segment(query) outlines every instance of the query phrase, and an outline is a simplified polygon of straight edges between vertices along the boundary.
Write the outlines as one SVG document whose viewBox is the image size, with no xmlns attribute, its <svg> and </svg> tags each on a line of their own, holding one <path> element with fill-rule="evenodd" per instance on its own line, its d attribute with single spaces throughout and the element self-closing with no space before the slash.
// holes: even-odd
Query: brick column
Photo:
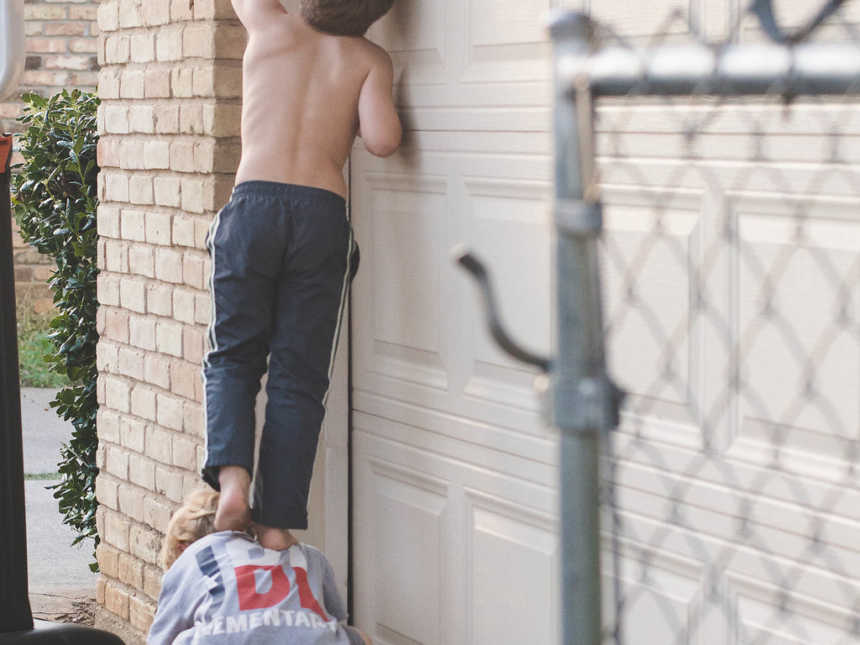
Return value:
<svg viewBox="0 0 860 645">
<path fill-rule="evenodd" d="M 99 476 L 97 482 L 100 567 L 98 625 L 121 633 L 128 644 L 142 639 L 152 619 L 161 579 L 157 557 L 168 519 L 187 491 L 200 484 L 199 473 L 203 443 L 201 363 L 211 306 L 207 288 L 209 260 L 203 243 L 213 215 L 229 196 L 239 155 L 241 64 L 245 33 L 233 14 L 229 0 L 104 0 L 99 7 L 100 116 L 99 255 L 99 402 Z"/>
</svg>

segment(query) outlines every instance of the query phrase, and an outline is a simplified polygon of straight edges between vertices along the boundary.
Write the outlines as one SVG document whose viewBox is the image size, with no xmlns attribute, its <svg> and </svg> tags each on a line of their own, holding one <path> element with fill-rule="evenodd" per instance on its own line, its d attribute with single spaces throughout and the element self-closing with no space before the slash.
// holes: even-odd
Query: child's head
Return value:
<svg viewBox="0 0 860 645">
<path fill-rule="evenodd" d="M 168 525 L 160 557 L 162 565 L 165 570 L 170 567 L 188 545 L 210 533 L 214 532 L 214 519 L 218 504 L 219 493 L 208 488 L 195 490 L 188 495 L 183 505 L 173 515 Z"/>
<path fill-rule="evenodd" d="M 301 0 L 300 11 L 302 18 L 310 25 L 319 31 L 335 35 L 350 36 L 362 36 L 372 24 L 390 10 L 395 0 Z"/>
</svg>

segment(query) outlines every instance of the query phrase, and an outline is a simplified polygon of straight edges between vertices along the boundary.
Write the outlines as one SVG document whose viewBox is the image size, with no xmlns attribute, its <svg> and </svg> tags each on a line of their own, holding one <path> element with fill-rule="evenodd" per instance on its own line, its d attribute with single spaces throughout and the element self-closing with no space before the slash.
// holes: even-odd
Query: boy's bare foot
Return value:
<svg viewBox="0 0 860 645">
<path fill-rule="evenodd" d="M 254 524 L 254 527 L 258 541 L 263 547 L 274 550 L 286 550 L 291 546 L 298 543 L 298 541 L 289 530 L 266 526 L 259 524 Z"/>
<path fill-rule="evenodd" d="M 247 530 L 251 518 L 248 500 L 250 484 L 250 475 L 243 467 L 235 466 L 222 466 L 219 472 L 220 495 L 214 523 L 216 531 L 232 530 L 239 531 Z"/>
</svg>

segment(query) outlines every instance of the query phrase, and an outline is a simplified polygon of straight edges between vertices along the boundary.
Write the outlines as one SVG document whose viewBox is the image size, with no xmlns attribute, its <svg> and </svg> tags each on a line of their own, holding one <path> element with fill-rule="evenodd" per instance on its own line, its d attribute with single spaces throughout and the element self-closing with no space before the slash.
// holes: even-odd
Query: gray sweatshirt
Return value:
<svg viewBox="0 0 860 645">
<path fill-rule="evenodd" d="M 326 645 L 356 645 L 363 642 L 355 629 L 346 627 L 346 608 L 337 590 L 331 565 L 320 551 L 308 545 L 295 545 L 284 551 L 265 549 L 242 532 L 225 531 L 208 535 L 190 545 L 164 575 L 156 615 L 147 640 L 149 645 L 212 643 L 235 645 L 253 644 Z"/>
</svg>

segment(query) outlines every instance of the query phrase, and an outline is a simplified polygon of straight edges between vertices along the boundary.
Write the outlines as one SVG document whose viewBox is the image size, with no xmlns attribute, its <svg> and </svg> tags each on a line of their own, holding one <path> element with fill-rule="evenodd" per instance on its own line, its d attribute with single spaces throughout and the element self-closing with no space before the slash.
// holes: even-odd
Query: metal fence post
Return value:
<svg viewBox="0 0 860 645">
<path fill-rule="evenodd" d="M 561 433 L 560 470 L 563 631 L 563 644 L 568 645 L 598 645 L 601 641 L 601 597 L 599 499 L 599 454 L 601 433 L 616 425 L 618 394 L 606 374 L 598 263 L 598 243 L 602 228 L 602 217 L 593 179 L 593 135 L 587 78 L 573 91 L 560 77 L 558 66 L 563 60 L 588 56 L 592 37 L 592 22 L 583 13 L 563 13 L 551 23 L 555 64 L 555 204 L 557 289 L 556 358 L 553 368 L 553 423 Z"/>
</svg>

